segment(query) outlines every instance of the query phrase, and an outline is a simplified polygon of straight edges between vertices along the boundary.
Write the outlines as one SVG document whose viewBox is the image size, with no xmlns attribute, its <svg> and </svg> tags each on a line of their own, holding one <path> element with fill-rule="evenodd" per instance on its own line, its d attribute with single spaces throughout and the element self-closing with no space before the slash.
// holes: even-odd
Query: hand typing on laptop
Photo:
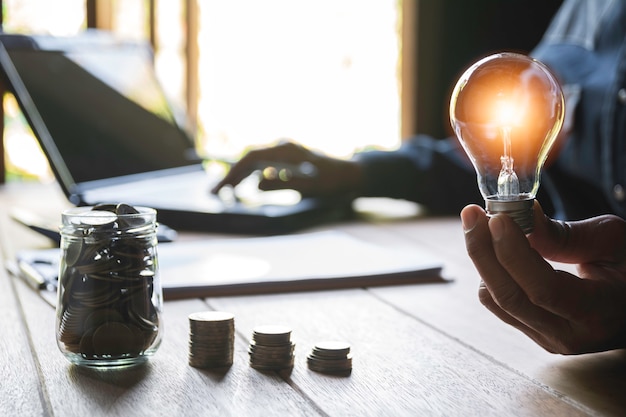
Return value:
<svg viewBox="0 0 626 417">
<path fill-rule="evenodd" d="M 48 159 L 59 185 L 71 204 L 89 206 L 101 203 L 118 202 L 157 209 L 159 221 L 179 230 L 256 234 L 286 233 L 319 223 L 348 217 L 352 211 L 351 202 L 336 198 L 307 198 L 297 191 L 308 192 L 325 183 L 334 186 L 334 191 L 343 191 L 338 180 L 349 179 L 338 167 L 352 166 L 300 151 L 277 167 L 272 154 L 256 153 L 234 168 L 218 187 L 213 186 L 224 176 L 212 177 L 196 151 L 194 139 L 177 121 L 154 72 L 151 49 L 145 42 L 122 42 L 108 34 L 91 32 L 74 37 L 32 36 L 0 33 L 0 70 L 4 74 Z M 230 200 L 220 198 L 208 191 L 215 189 L 215 194 L 226 185 L 236 186 Z M 255 172 L 266 171 L 259 187 Z M 319 169 L 321 182 L 312 179 Z M 258 189 L 282 190 L 267 193 Z M 274 166 L 275 180 L 270 180 L 272 170 Z"/>
<path fill-rule="evenodd" d="M 223 179 L 217 183 L 211 192 L 218 195 L 226 186 L 234 187 L 256 172 L 261 172 L 257 187 L 264 191 L 289 189 L 298 191 L 304 196 L 321 196 L 326 197 L 351 193 L 358 190 L 362 175 L 359 165 L 352 161 L 337 159 L 312 151 L 300 145 L 290 141 L 284 141 L 274 146 L 252 150 L 245 155 L 234 165 Z"/>
</svg>

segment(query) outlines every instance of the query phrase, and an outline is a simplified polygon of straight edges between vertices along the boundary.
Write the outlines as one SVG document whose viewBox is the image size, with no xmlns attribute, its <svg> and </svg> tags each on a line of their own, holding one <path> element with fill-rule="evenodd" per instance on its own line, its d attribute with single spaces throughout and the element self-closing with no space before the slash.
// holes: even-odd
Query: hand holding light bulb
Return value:
<svg viewBox="0 0 626 417">
<path fill-rule="evenodd" d="M 463 73 L 453 90 L 450 106 L 450 118 L 453 129 L 476 170 L 479 189 L 485 200 L 487 214 L 508 213 L 527 234 L 532 231 L 533 217 L 533 203 L 539 188 L 541 170 L 562 126 L 564 117 L 564 99 L 561 87 L 547 67 L 538 61 L 524 55 L 513 53 L 498 53 L 478 61 Z"/>
</svg>

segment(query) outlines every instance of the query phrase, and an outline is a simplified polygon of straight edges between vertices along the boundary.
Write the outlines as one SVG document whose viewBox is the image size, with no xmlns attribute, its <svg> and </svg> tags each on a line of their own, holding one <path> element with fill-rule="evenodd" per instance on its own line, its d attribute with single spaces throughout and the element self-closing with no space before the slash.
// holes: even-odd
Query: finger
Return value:
<svg viewBox="0 0 626 417">
<path fill-rule="evenodd" d="M 282 142 L 275 146 L 271 147 L 256 149 L 251 151 L 246 155 L 250 160 L 252 162 L 271 165 L 271 163 L 278 163 L 282 162 L 287 163 L 299 163 L 308 160 L 310 153 L 302 146 L 293 142 L 287 141 L 289 142 Z"/>
<path fill-rule="evenodd" d="M 489 225 L 500 216 L 497 216 L 489 220 L 482 209 L 477 206 L 467 206 L 462 210 L 461 215 L 465 231 L 465 237 L 467 250 L 488 291 L 496 304 L 509 315 L 524 323 L 532 328 L 536 329 L 537 323 L 553 320 L 550 314 L 530 301 L 524 291 L 501 262 L 496 253 Z M 521 230 L 517 228 L 519 236 L 512 236 L 517 239 L 521 238 L 528 248 L 529 246 Z"/>
<path fill-rule="evenodd" d="M 484 282 L 482 280 L 479 289 L 479 299 L 482 305 L 484 306 L 497 317 L 504 322 L 519 330 L 545 349 L 552 353 L 556 352 L 551 345 L 550 340 L 540 333 L 514 317 L 504 310 L 496 303 Z"/>
<path fill-rule="evenodd" d="M 253 166 L 249 166 L 241 161 L 233 166 L 229 171 L 210 191 L 214 194 L 218 194 L 220 190 L 226 186 L 230 186 L 234 187 L 237 185 L 256 170 Z"/>
<path fill-rule="evenodd" d="M 554 329 L 566 327 L 565 321 L 573 318 L 585 303 L 585 282 L 577 277 L 561 271 L 557 271 L 532 248 L 521 230 L 507 215 L 495 215 L 489 222 L 489 229 L 491 233 L 494 251 L 499 264 L 505 269 L 506 275 L 510 277 L 524 293 L 531 304 L 540 308 L 531 309 L 514 299 L 506 300 L 507 294 L 501 291 L 489 276 L 485 281 L 488 287 L 501 307 L 521 321 L 538 330 L 545 329 Z M 550 315 L 541 312 L 549 312 L 554 314 Z"/>
<path fill-rule="evenodd" d="M 215 185 L 211 191 L 212 193 L 217 194 L 219 190 L 226 186 L 230 186 L 234 187 L 258 169 L 257 166 L 257 151 L 250 151 L 241 158 L 238 162 L 234 164 L 223 178 Z"/>
<path fill-rule="evenodd" d="M 529 235 L 529 239 L 534 249 L 547 259 L 560 262 L 571 263 L 581 263 L 602 261 L 607 262 L 619 262 L 626 259 L 626 228 L 624 220 L 614 216 L 608 215 L 572 222 L 566 222 L 549 219 L 543 212 L 539 204 L 535 202 L 535 230 Z M 616 241 L 621 243 L 616 245 Z"/>
<path fill-rule="evenodd" d="M 259 190 L 268 191 L 284 189 L 292 189 L 301 192 L 309 192 L 312 188 L 312 183 L 313 181 L 301 178 L 287 178 L 283 179 L 277 178 L 268 178 L 262 177 L 259 182 L 258 186 Z"/>
<path fill-rule="evenodd" d="M 282 163 L 287 163 L 294 164 L 303 162 L 307 160 L 307 151 L 301 146 L 291 142 L 284 142 L 272 147 L 251 150 L 243 156 L 215 186 L 211 191 L 217 193 L 225 186 L 229 185 L 234 187 L 255 171 L 263 170 L 273 167 Z M 272 188 L 267 188 L 270 189 L 286 188 L 277 184 Z"/>
</svg>

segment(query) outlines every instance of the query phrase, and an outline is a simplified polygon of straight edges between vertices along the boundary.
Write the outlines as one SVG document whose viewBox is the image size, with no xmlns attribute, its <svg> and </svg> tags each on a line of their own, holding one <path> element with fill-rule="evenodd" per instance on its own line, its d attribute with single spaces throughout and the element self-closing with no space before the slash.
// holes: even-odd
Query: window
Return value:
<svg viewBox="0 0 626 417">
<path fill-rule="evenodd" d="M 75 34 L 84 27 L 85 13 L 85 5 L 83 0 L 60 0 L 55 2 L 35 1 L 3 0 L 2 5 L 2 27 L 5 32 L 28 33 L 32 32 L 39 33 L 43 32 L 61 36 Z M 51 179 L 52 175 L 44 156 L 19 110 L 17 103 L 12 95 L 7 94 L 3 96 L 4 129 L 3 142 L 0 146 L 0 157 L 4 156 L 4 160 L 0 160 L 0 166 L 3 170 L 0 174 L 0 183 L 5 177 L 5 171 L 8 178 L 17 177 L 24 178 Z M 50 16 L 58 15 L 60 10 L 65 11 L 63 19 L 50 19 Z M 6 155 L 2 155 L 2 149 Z"/>
<path fill-rule="evenodd" d="M 320 0 L 314 1 L 268 0 L 262 2 L 251 0 L 199 2 L 199 72 L 198 122 L 204 146 L 209 155 L 224 153 L 229 156 L 235 156 L 250 143 L 267 143 L 279 138 L 291 138 L 334 155 L 348 155 L 365 145 L 394 146 L 399 140 L 398 49 L 398 12 L 395 0 Z"/>
<path fill-rule="evenodd" d="M 199 151 L 209 158 L 234 160 L 248 147 L 269 144 L 280 138 L 290 138 L 335 156 L 346 156 L 367 146 L 391 148 L 399 144 L 401 135 L 400 68 L 402 2 L 397 0 L 188 0 L 54 0 L 5 1 L 4 6 L 4 28 L 6 32 L 46 33 L 68 36 L 90 26 L 110 30 L 125 38 L 150 40 L 154 45 L 156 70 L 175 108 L 189 116 L 190 126 L 197 134 Z M 23 163 L 13 158 L 14 148 L 8 130 L 4 144 L 14 164 Z M 15 117 L 14 104 L 5 101 L 6 115 Z"/>
</svg>

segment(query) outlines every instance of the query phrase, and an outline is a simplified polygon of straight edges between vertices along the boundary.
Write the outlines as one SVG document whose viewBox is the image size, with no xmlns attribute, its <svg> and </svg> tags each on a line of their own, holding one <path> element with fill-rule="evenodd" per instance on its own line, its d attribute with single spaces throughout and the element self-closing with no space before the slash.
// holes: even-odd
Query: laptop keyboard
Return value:
<svg viewBox="0 0 626 417">
<path fill-rule="evenodd" d="M 234 206 L 257 207 L 263 205 L 292 205 L 300 202 L 300 194 L 293 190 L 262 191 L 258 189 L 258 177 L 251 175 L 233 189 L 228 187 L 223 188 L 217 196 L 210 191 L 218 180 L 202 171 L 196 171 L 142 180 L 104 187 L 91 191 L 85 195 L 87 201 L 107 202 L 105 201 L 130 202 L 136 205 L 142 205 L 185 210 L 195 210 L 211 212 L 218 212 L 227 211 Z"/>
</svg>

